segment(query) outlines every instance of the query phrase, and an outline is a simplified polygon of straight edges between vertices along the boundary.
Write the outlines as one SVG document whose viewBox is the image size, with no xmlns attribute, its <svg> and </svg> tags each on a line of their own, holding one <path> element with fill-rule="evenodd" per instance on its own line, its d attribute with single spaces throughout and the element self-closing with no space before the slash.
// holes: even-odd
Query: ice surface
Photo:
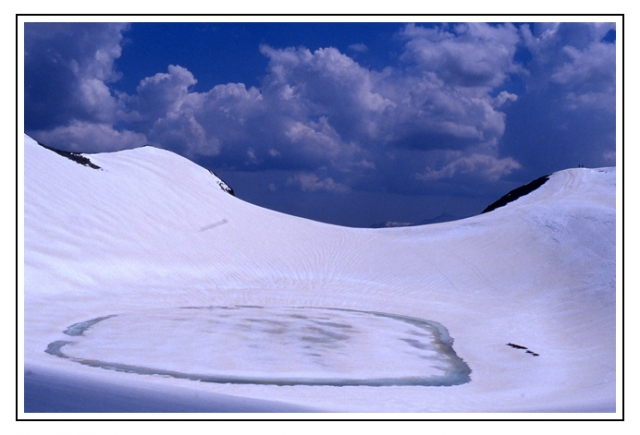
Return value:
<svg viewBox="0 0 640 435">
<path fill-rule="evenodd" d="M 94 325 L 113 316 L 112 314 L 108 316 L 100 317 L 86 321 L 74 324 L 68 327 L 64 332 L 66 334 L 72 336 L 77 336 L 84 335 L 85 331 Z"/>
<path fill-rule="evenodd" d="M 468 382 L 470 370 L 451 348 L 451 340 L 443 326 L 435 322 L 382 313 L 307 307 L 237 307 L 191 307 L 103 317 L 78 324 L 66 330 L 66 334 L 75 336 L 86 335 L 83 340 L 57 341 L 48 345 L 48 352 L 83 364 L 133 373 L 169 375 L 173 377 L 210 382 L 287 385 L 366 385 L 370 386 L 401 385 L 446 386 Z"/>
</svg>

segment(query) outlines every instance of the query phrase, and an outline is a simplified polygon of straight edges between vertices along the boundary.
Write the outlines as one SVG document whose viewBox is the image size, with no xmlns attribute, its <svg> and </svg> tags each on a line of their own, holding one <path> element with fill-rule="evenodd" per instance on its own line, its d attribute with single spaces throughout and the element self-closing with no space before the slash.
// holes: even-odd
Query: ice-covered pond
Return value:
<svg viewBox="0 0 640 435">
<path fill-rule="evenodd" d="M 72 325 L 64 332 L 66 338 L 49 344 L 47 352 L 85 365 L 134 373 L 165 375 L 208 382 L 289 385 L 330 385 L 335 386 L 358 385 L 376 386 L 395 385 L 449 386 L 469 382 L 471 370 L 453 349 L 453 341 L 445 327 L 437 322 L 387 313 L 330 308 L 308 307 L 211 306 L 207 307 L 187 307 L 103 316 Z"/>
</svg>

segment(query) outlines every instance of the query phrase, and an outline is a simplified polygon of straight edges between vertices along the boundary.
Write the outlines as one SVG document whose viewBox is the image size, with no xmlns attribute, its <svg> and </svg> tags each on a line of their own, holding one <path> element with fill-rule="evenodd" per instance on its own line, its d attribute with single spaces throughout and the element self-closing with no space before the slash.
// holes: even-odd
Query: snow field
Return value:
<svg viewBox="0 0 640 435">
<path fill-rule="evenodd" d="M 43 148 L 25 136 L 25 365 L 86 377 L 152 388 L 163 386 L 284 402 L 332 411 L 373 412 L 531 412 L 554 410 L 565 412 L 615 411 L 615 212 L 615 169 L 573 169 L 556 173 L 538 190 L 492 212 L 460 221 L 416 227 L 369 230 L 337 227 L 288 216 L 248 204 L 223 192 L 210 172 L 169 152 L 152 148 L 87 156 L 103 170 L 87 168 Z M 315 379 L 352 371 L 345 378 L 373 379 L 390 360 L 405 375 L 433 374 L 437 364 L 415 356 L 426 350 L 407 343 L 409 326 L 392 318 L 350 318 L 329 322 L 367 328 L 375 339 L 364 344 L 353 334 L 346 340 L 357 356 L 365 350 L 376 356 L 351 359 L 325 350 L 326 372 L 313 364 L 293 323 L 287 327 L 291 345 L 283 346 L 297 356 L 267 370 L 269 358 L 283 354 L 275 332 L 234 330 L 240 325 L 251 326 L 247 319 L 279 322 L 291 307 L 347 316 L 345 309 L 429 320 L 443 325 L 454 340 L 452 349 L 471 368 L 470 382 L 451 386 L 327 386 L 218 383 L 109 371 L 45 353 L 48 344 L 60 340 L 75 340 L 79 358 L 129 358 L 132 365 L 153 362 L 156 368 L 203 371 L 265 378 L 264 372 L 309 374 Z M 169 315 L 182 307 L 231 307 L 264 306 L 262 315 L 249 316 L 247 311 L 225 325 L 226 332 L 213 338 L 202 330 L 208 321 L 199 317 L 204 310 L 175 329 Z M 164 346 L 150 345 L 151 334 L 128 323 L 156 312 L 152 328 L 173 333 Z M 114 314 L 119 314 L 88 329 L 86 337 L 71 338 L 62 334 L 70 325 Z M 213 346 L 221 361 L 218 367 L 195 355 Z M 515 342 L 540 355 L 536 357 L 506 344 Z M 260 352 L 252 354 L 250 344 L 264 346 Z M 415 352 L 411 358 L 399 358 L 403 351 Z M 72 352 L 72 345 L 61 347 L 61 353 Z"/>
</svg>

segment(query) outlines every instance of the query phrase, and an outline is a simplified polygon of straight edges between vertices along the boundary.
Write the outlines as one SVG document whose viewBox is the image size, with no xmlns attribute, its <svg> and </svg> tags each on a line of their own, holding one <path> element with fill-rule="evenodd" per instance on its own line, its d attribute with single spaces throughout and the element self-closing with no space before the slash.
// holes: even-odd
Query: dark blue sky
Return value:
<svg viewBox="0 0 640 435">
<path fill-rule="evenodd" d="M 206 92 L 216 85 L 237 82 L 250 86 L 260 86 L 269 61 L 259 50 L 260 45 L 268 45 L 274 48 L 305 47 L 313 51 L 326 47 L 334 47 L 344 53 L 349 53 L 359 64 L 368 68 L 379 70 L 397 61 L 402 51 L 402 42 L 394 36 L 404 27 L 402 23 L 284 23 L 135 23 L 125 34 L 124 50 L 117 62 L 118 68 L 123 74 L 122 80 L 113 85 L 117 89 L 133 93 L 140 80 L 166 69 L 169 64 L 180 65 L 191 71 L 198 81 L 193 91 Z M 363 53 L 350 48 L 352 40 L 368 46 Z"/>
<path fill-rule="evenodd" d="M 336 224 L 365 227 L 381 222 L 419 222 L 445 212 L 462 217 L 476 214 L 507 191 L 547 173 L 581 164 L 588 167 L 615 166 L 616 56 L 615 23 L 414 23 L 25 23 L 25 132 L 46 145 L 81 152 L 113 151 L 150 144 L 174 151 L 216 172 L 232 186 L 240 198 L 279 211 Z"/>
</svg>

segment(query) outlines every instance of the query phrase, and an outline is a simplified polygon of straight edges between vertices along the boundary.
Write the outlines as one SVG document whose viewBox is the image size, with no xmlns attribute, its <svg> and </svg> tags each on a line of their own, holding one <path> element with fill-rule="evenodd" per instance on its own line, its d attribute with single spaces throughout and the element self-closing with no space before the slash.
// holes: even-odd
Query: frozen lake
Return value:
<svg viewBox="0 0 640 435">
<path fill-rule="evenodd" d="M 437 322 L 387 313 L 327 308 L 305 307 L 211 306 L 207 307 L 187 307 L 104 316 L 72 325 L 64 332 L 69 338 L 51 343 L 46 352 L 87 365 L 133 373 L 162 375 L 208 382 L 254 384 L 297 385 L 360 385 L 373 386 L 396 385 L 447 386 L 469 382 L 471 370 L 452 348 L 453 342 L 445 327 Z"/>
</svg>

